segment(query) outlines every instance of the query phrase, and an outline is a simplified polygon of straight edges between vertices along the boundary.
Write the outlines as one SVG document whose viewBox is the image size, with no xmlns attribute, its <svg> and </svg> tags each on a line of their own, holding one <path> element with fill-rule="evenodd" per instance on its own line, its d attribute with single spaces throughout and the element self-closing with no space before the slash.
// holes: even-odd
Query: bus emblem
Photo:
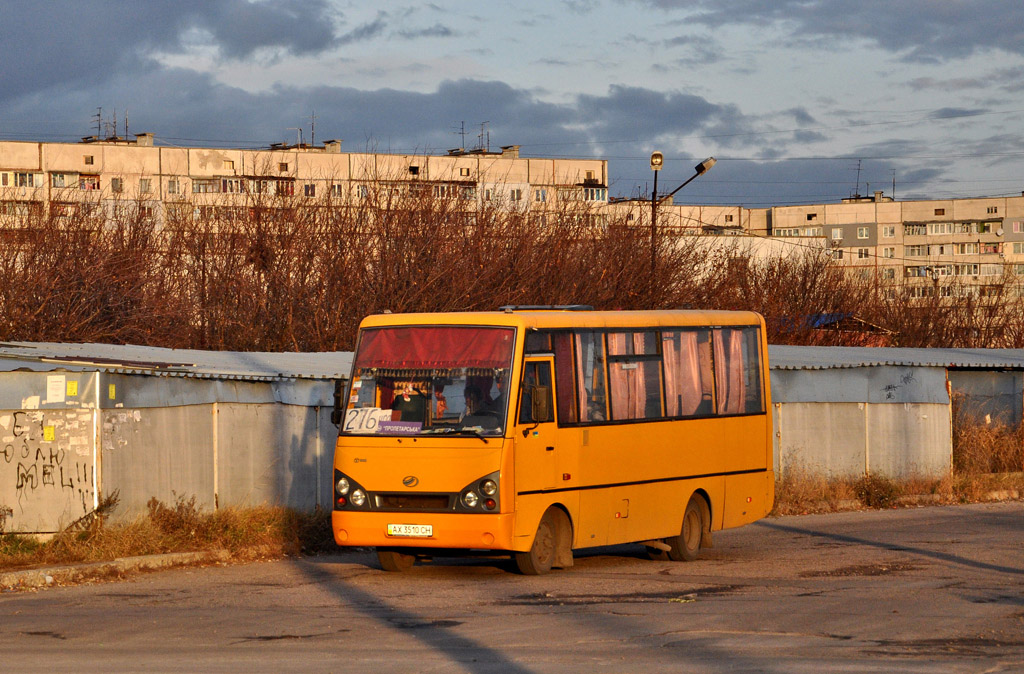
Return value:
<svg viewBox="0 0 1024 674">
<path fill-rule="evenodd" d="M 404 486 L 409 487 L 414 487 L 418 485 L 419 481 L 417 477 L 409 475 L 403 478 L 402 482 Z"/>
</svg>

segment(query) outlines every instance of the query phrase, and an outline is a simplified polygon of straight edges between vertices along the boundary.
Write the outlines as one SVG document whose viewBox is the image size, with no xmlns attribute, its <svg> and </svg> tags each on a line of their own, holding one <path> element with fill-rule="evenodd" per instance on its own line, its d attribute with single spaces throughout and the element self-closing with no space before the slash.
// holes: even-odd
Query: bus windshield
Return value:
<svg viewBox="0 0 1024 674">
<path fill-rule="evenodd" d="M 515 336 L 514 328 L 456 326 L 402 326 L 361 330 L 348 397 L 348 403 L 342 430 L 342 434 L 410 435 L 460 434 L 486 436 L 501 436 L 506 428 L 508 401 L 507 397 Z"/>
</svg>

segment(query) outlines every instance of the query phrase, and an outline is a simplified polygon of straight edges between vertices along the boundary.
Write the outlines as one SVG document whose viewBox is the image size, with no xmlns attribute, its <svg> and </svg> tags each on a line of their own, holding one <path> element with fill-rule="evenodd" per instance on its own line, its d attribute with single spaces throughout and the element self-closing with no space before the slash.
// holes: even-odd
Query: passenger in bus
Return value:
<svg viewBox="0 0 1024 674">
<path fill-rule="evenodd" d="M 424 422 L 426 419 L 427 398 L 419 391 L 414 388 L 411 383 L 406 383 L 403 388 L 400 394 L 396 395 L 392 404 L 391 409 L 399 412 L 400 417 L 398 420 L 403 421 Z"/>
</svg>

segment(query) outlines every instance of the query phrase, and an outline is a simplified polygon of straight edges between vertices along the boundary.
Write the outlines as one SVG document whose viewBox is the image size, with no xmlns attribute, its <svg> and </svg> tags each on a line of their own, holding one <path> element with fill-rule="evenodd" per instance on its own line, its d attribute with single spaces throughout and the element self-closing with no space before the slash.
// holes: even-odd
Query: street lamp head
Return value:
<svg viewBox="0 0 1024 674">
<path fill-rule="evenodd" d="M 662 168 L 664 159 L 663 158 L 663 153 L 656 151 L 651 154 L 650 163 L 651 169 L 654 171 L 658 171 Z"/>
<path fill-rule="evenodd" d="M 703 161 L 695 166 L 695 170 L 698 175 L 705 173 L 713 167 L 717 161 L 714 157 L 709 157 Z M 652 166 L 653 164 L 653 156 L 652 158 Z"/>
</svg>

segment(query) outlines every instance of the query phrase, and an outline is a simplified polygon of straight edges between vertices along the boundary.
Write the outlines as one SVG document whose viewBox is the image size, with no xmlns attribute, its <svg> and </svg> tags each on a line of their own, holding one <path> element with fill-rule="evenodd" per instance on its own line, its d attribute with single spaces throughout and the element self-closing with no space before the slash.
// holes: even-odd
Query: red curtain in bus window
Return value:
<svg viewBox="0 0 1024 674">
<path fill-rule="evenodd" d="M 613 420 L 636 419 L 645 417 L 647 398 L 645 386 L 645 371 L 644 363 L 635 361 L 631 362 L 611 361 L 609 365 L 611 400 L 611 415 Z M 643 352 L 643 333 L 628 334 L 622 333 L 609 333 L 607 337 L 609 355 L 623 355 L 630 353 Z M 629 346 L 635 347 L 627 352 Z"/>
<path fill-rule="evenodd" d="M 362 332 L 357 357 L 357 368 L 392 368 L 415 369 L 477 368 L 493 369 L 510 367 L 514 342 L 514 329 L 453 326 L 413 326 L 403 327 L 366 329 Z"/>
<path fill-rule="evenodd" d="M 704 385 L 701 379 L 700 356 L 698 348 L 698 332 L 691 331 L 665 332 L 662 337 L 665 372 L 666 406 L 666 416 L 689 416 L 697 414 L 704 394 Z"/>
<path fill-rule="evenodd" d="M 718 414 L 737 414 L 745 411 L 744 406 L 746 388 L 743 373 L 743 330 L 726 328 L 714 330 L 714 365 L 718 406 Z"/>
<path fill-rule="evenodd" d="M 560 423 L 576 423 L 579 419 L 575 393 L 573 357 L 573 351 L 570 333 L 554 333 L 555 375 L 558 415 Z"/>
</svg>

